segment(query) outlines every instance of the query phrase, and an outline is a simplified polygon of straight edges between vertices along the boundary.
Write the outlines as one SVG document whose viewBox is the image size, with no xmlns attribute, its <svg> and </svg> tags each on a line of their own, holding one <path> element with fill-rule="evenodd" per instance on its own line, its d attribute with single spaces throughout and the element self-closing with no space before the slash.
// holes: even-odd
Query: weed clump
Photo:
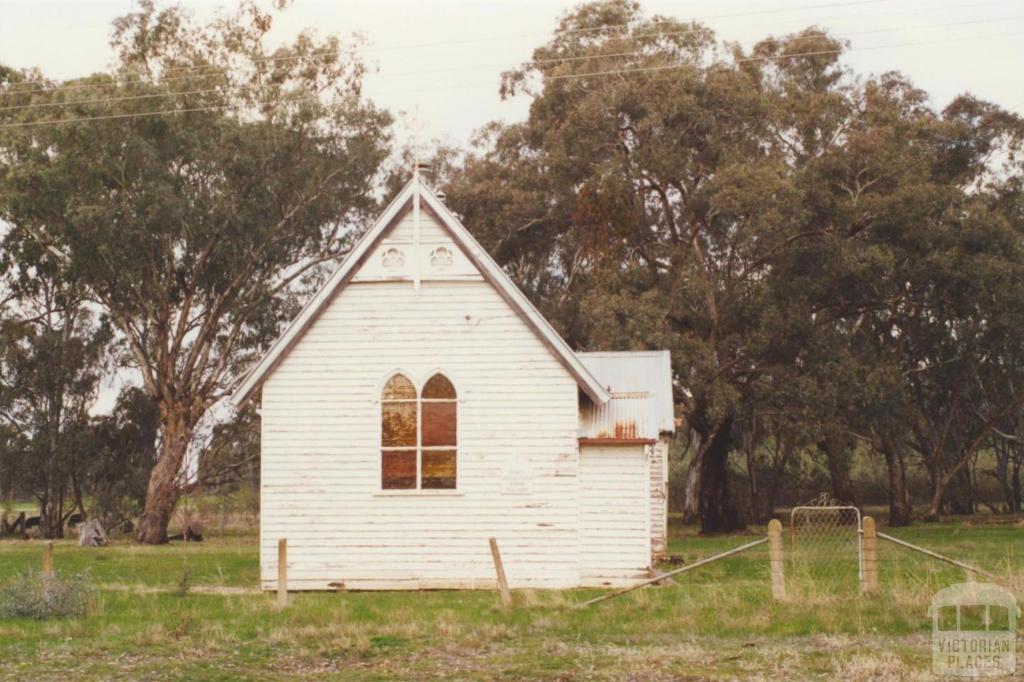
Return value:
<svg viewBox="0 0 1024 682">
<path fill-rule="evenodd" d="M 176 596 L 182 598 L 188 596 L 192 585 L 192 577 L 190 568 L 186 567 L 185 566 L 179 579 L 172 592 Z"/>
<path fill-rule="evenodd" d="M 96 590 L 92 579 L 86 572 L 63 576 L 58 573 L 49 576 L 37 571 L 26 571 L 0 585 L 0 618 L 28 618 L 42 620 L 60 617 L 80 616 L 86 613 L 92 603 Z"/>
</svg>

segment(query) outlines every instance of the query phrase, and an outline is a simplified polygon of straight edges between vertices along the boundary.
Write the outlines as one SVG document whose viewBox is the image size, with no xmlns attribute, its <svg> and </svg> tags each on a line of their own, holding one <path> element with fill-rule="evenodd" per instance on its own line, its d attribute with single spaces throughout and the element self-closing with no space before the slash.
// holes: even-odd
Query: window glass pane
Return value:
<svg viewBox="0 0 1024 682">
<path fill-rule="evenodd" d="M 422 475 L 422 489 L 454 489 L 456 485 L 456 450 L 447 450 L 433 451 L 427 450 L 423 452 Z"/>
<path fill-rule="evenodd" d="M 417 396 L 415 388 L 411 381 L 403 375 L 399 374 L 391 378 L 386 385 L 383 391 L 382 400 L 415 400 Z"/>
<path fill-rule="evenodd" d="M 382 407 L 382 446 L 387 447 L 417 446 L 416 434 L 417 430 L 417 402 L 383 402 Z"/>
<path fill-rule="evenodd" d="M 409 451 L 382 451 L 382 489 L 414 489 L 416 485 L 416 453 L 414 449 Z"/>
<path fill-rule="evenodd" d="M 422 442 L 423 446 L 456 446 L 456 402 L 422 402 L 423 416 L 422 429 L 423 427 Z"/>
<path fill-rule="evenodd" d="M 446 377 L 440 374 L 435 374 L 424 386 L 422 398 L 427 399 L 456 399 L 456 394 L 454 387 Z"/>
</svg>

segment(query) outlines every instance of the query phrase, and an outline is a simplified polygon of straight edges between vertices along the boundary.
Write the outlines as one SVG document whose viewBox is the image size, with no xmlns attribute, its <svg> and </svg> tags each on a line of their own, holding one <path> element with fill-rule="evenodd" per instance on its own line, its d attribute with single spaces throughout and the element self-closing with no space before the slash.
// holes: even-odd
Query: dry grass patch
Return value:
<svg viewBox="0 0 1024 682">
<path fill-rule="evenodd" d="M 833 670 L 836 679 L 841 679 L 847 682 L 914 682 L 934 679 L 930 673 L 909 666 L 896 655 L 889 653 L 881 653 L 876 655 L 860 654 L 852 656 L 847 659 L 834 661 Z"/>
</svg>

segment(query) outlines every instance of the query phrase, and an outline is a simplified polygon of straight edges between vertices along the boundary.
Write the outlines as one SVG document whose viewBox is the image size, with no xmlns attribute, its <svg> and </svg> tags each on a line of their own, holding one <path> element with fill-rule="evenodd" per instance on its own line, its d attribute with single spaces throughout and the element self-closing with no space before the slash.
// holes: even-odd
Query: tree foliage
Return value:
<svg viewBox="0 0 1024 682">
<path fill-rule="evenodd" d="M 844 44 L 818 28 L 761 41 L 749 51 L 718 43 L 708 28 L 663 17 L 646 18 L 636 3 L 614 0 L 581 6 L 564 17 L 554 38 L 534 51 L 532 61 L 504 75 L 503 91 L 533 97 L 527 122 L 489 126 L 447 188 L 452 203 L 515 278 L 578 347 L 672 349 L 678 405 L 692 434 L 692 508 L 706 533 L 738 528 L 743 521 L 730 497 L 730 453 L 759 442 L 771 449 L 814 448 L 826 464 L 838 495 L 850 499 L 849 461 L 858 443 L 869 442 L 886 457 L 893 480 L 892 516 L 900 522 L 904 463 L 912 447 L 933 470 L 934 508 L 941 504 L 951 480 L 990 433 L 993 422 L 1020 408 L 1021 393 L 1005 391 L 1019 380 L 1022 262 L 1018 204 L 1021 120 L 999 108 L 964 95 L 940 112 L 932 109 L 925 94 L 896 72 L 861 80 L 842 64 Z"/>
<path fill-rule="evenodd" d="M 923 479 L 928 515 L 974 511 L 980 474 L 996 478 L 1009 510 L 1020 510 L 1024 443 L 1024 176 L 1021 117 L 965 94 L 941 109 L 899 72 L 861 77 L 844 64 L 845 43 L 819 27 L 764 39 L 748 49 L 719 41 L 706 25 L 649 15 L 631 0 L 602 0 L 573 8 L 527 62 L 503 75 L 500 92 L 532 99 L 526 121 L 483 126 L 469 151 L 441 146 L 434 153 L 435 178 L 475 235 L 573 346 L 586 349 L 671 349 L 676 402 L 689 452 L 684 478 L 685 512 L 711 534 L 769 518 L 787 490 L 829 485 L 836 497 L 858 503 L 866 488 L 853 469 L 866 456 L 880 473 L 893 525 L 911 521 L 911 478 Z M 0 497 L 30 486 L 59 528 L 67 494 L 81 508 L 84 488 L 97 513 L 113 519 L 141 510 L 140 541 L 162 542 L 178 496 L 190 489 L 257 477 L 258 416 L 250 410 L 216 426 L 208 418 L 258 352 L 264 349 L 379 207 L 376 196 L 404 185 L 412 150 L 390 155 L 389 116 L 363 97 L 359 47 L 305 33 L 274 52 L 264 46 L 274 17 L 250 4 L 201 26 L 179 7 L 159 11 L 147 0 L 114 24 L 115 65 L 107 72 L 60 84 L 35 71 L 0 67 L 0 216 L 3 226 L 0 375 Z M 116 364 L 137 371 L 142 389 L 123 391 L 112 416 L 93 418 L 87 408 L 105 371 Z M 185 475 L 189 452 L 201 454 L 194 480 Z"/>
<path fill-rule="evenodd" d="M 159 414 L 160 449 L 149 482 L 138 538 L 146 542 L 162 542 L 180 491 L 182 465 L 198 424 L 229 391 L 233 380 L 289 317 L 291 296 L 320 265 L 337 259 L 349 245 L 353 226 L 364 221 L 372 205 L 373 180 L 387 151 L 389 117 L 360 96 L 364 64 L 336 38 L 317 40 L 308 32 L 270 54 L 263 44 L 273 18 L 250 4 L 207 25 L 196 25 L 181 8 L 159 10 L 147 1 L 115 23 L 112 41 L 118 59 L 111 71 L 60 85 L 34 72 L 7 72 L 0 93 L 11 106 L 46 105 L 0 111 L 0 120 L 21 126 L 0 130 L 3 217 L 18 239 L 39 241 L 63 257 L 65 276 L 75 279 L 111 321 Z"/>
</svg>

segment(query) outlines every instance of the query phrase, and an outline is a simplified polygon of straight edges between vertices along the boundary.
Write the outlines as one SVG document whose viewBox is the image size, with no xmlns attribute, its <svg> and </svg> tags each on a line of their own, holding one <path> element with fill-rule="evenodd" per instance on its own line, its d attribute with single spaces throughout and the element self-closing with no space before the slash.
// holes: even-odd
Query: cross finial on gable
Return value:
<svg viewBox="0 0 1024 682">
<path fill-rule="evenodd" d="M 414 160 L 413 167 L 413 176 L 420 182 L 424 182 L 426 178 L 431 173 L 431 165 L 428 163 Z"/>
<path fill-rule="evenodd" d="M 418 102 L 412 114 L 405 112 L 405 124 L 408 131 L 408 144 L 412 153 L 413 163 L 413 175 L 416 179 L 422 169 L 420 159 L 424 154 L 424 147 L 423 134 L 426 126 L 420 115 L 420 110 Z"/>
</svg>

